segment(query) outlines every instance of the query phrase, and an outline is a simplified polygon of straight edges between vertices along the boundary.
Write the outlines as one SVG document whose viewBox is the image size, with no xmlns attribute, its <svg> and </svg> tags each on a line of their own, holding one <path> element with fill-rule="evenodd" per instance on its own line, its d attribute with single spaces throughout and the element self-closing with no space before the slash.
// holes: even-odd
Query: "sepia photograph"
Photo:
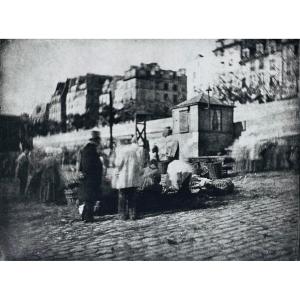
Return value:
<svg viewBox="0 0 300 300">
<path fill-rule="evenodd" d="M 290 261 L 299 260 L 299 185 L 300 83 L 299 76 L 300 54 L 300 40 L 296 39 L 86 39 L 1 39 L 0 47 L 0 259 L 12 261 L 168 261 Z"/>
</svg>

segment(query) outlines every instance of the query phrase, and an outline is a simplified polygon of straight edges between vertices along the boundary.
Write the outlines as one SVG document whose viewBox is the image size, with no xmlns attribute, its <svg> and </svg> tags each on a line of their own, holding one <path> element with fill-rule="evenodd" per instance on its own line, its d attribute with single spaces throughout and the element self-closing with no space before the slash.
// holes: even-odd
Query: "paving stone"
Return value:
<svg viewBox="0 0 300 300">
<path fill-rule="evenodd" d="M 16 255 L 11 259 L 38 260 L 293 260 L 297 259 L 297 238 L 298 204 L 299 192 L 290 184 L 298 178 L 293 174 L 278 173 L 278 177 L 256 177 L 249 175 L 244 183 L 239 182 L 238 187 L 241 194 L 224 196 L 224 202 L 227 198 L 227 204 L 221 207 L 194 210 L 147 216 L 140 220 L 124 222 L 112 216 L 97 217 L 94 224 L 85 224 L 80 221 L 71 223 L 60 221 L 64 219 L 69 220 L 70 207 L 45 207 L 37 203 L 32 214 L 24 214 L 24 207 L 20 204 L 16 204 L 9 213 L 10 220 L 9 227 L 12 234 L 11 239 L 16 240 L 19 247 L 15 251 Z M 56 221 L 45 221 L 45 226 L 38 226 L 36 221 L 42 213 L 41 208 L 49 214 L 54 213 L 58 216 Z M 252 180 L 266 193 L 259 195 L 255 187 L 243 186 Z M 274 187 L 273 182 L 281 182 L 282 191 L 273 194 Z M 254 193 L 258 195 L 253 198 Z"/>
</svg>

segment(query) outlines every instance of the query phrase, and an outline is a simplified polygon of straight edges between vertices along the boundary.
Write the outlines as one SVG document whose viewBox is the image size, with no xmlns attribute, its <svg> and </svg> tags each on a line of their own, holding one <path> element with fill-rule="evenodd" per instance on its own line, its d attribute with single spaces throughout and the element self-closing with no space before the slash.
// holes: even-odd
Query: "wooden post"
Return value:
<svg viewBox="0 0 300 300">
<path fill-rule="evenodd" d="M 112 93 L 110 89 L 109 94 L 109 119 L 110 135 L 110 148 L 112 151 L 113 147 L 113 125 L 114 121 L 113 108 L 113 104 Z"/>
<path fill-rule="evenodd" d="M 210 93 L 212 90 L 210 87 L 210 85 L 207 90 L 206 89 L 208 96 L 208 108 L 209 120 L 210 128 L 208 129 L 211 129 L 211 125 L 210 110 Z"/>
</svg>

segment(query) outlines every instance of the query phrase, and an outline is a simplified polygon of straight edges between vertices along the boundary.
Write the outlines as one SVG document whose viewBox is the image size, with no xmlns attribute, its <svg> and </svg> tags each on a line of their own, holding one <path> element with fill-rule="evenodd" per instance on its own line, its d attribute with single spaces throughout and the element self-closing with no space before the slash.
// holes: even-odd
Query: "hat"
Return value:
<svg viewBox="0 0 300 300">
<path fill-rule="evenodd" d="M 162 132 L 163 137 L 168 137 L 166 136 L 172 135 L 172 130 L 170 126 L 168 126 L 164 128 L 163 133 Z"/>
<path fill-rule="evenodd" d="M 91 130 L 91 135 L 90 140 L 100 140 L 100 131 L 96 130 L 92 129 L 94 130 Z"/>
</svg>

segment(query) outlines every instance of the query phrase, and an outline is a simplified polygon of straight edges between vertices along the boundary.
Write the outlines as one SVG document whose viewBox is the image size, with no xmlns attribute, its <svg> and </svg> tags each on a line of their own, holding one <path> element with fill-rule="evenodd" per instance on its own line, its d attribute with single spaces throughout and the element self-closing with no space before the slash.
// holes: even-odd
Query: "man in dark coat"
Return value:
<svg viewBox="0 0 300 300">
<path fill-rule="evenodd" d="M 61 181 L 60 174 L 60 166 L 53 153 L 51 153 L 41 161 L 40 176 L 40 201 L 47 204 L 52 203 L 58 203 L 59 199 L 59 193 Z"/>
<path fill-rule="evenodd" d="M 96 148 L 100 145 L 100 135 L 99 131 L 92 131 L 92 136 L 87 144 L 81 151 L 79 167 L 79 171 L 83 173 L 83 178 L 80 189 L 80 197 L 82 202 L 84 202 L 84 208 L 82 214 L 82 220 L 86 222 L 93 222 L 94 207 L 96 202 L 100 200 L 101 193 L 102 177 L 103 167 Z"/>
</svg>

